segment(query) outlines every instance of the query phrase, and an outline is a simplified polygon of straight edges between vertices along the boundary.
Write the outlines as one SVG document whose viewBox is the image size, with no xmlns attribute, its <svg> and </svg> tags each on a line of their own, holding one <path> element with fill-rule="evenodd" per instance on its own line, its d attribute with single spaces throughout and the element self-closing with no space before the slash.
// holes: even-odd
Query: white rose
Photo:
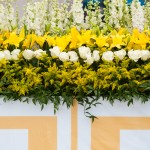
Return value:
<svg viewBox="0 0 150 150">
<path fill-rule="evenodd" d="M 79 51 L 80 57 L 84 59 L 88 58 L 87 57 L 86 58 L 87 54 L 91 53 L 91 51 L 89 47 L 82 46 L 78 49 Z"/>
<path fill-rule="evenodd" d="M 141 50 L 130 50 L 128 53 L 129 58 L 136 62 L 141 58 Z"/>
<path fill-rule="evenodd" d="M 145 61 L 150 58 L 150 51 L 148 50 L 141 50 L 141 58 L 144 62 Z"/>
<path fill-rule="evenodd" d="M 5 56 L 3 52 L 1 50 L 0 53 L 0 60 L 6 59 L 5 58 Z"/>
<path fill-rule="evenodd" d="M 65 61 L 69 61 L 69 54 L 65 52 L 61 52 L 59 56 L 59 59 L 64 62 Z"/>
<path fill-rule="evenodd" d="M 46 53 L 46 51 L 41 50 L 43 49 L 38 49 L 40 50 L 36 50 L 34 53 L 34 56 L 38 59 L 43 55 L 47 54 Z"/>
<path fill-rule="evenodd" d="M 51 50 L 50 48 L 51 56 L 55 56 L 59 57 L 60 53 L 60 48 L 57 46 L 53 47 Z"/>
<path fill-rule="evenodd" d="M 115 52 L 113 53 L 121 60 L 125 57 L 126 53 L 127 52 L 123 49 Z"/>
<path fill-rule="evenodd" d="M 98 50 L 94 50 L 93 53 L 94 62 L 95 61 L 99 61 L 100 60 L 99 51 Z"/>
<path fill-rule="evenodd" d="M 34 56 L 34 51 L 27 49 L 28 50 L 24 50 L 23 55 L 23 57 L 27 60 L 31 60 Z"/>
<path fill-rule="evenodd" d="M 18 57 L 20 53 L 20 50 L 18 49 L 14 49 L 11 53 L 12 60 L 18 60 Z"/>
<path fill-rule="evenodd" d="M 87 64 L 91 65 L 94 61 L 94 56 L 93 58 L 91 53 L 90 53 L 86 55 L 87 59 L 85 62 L 87 62 Z"/>
<path fill-rule="evenodd" d="M 11 60 L 11 55 L 9 50 L 4 50 L 3 52 L 5 56 L 5 57 L 7 60 Z"/>
<path fill-rule="evenodd" d="M 111 51 L 106 51 L 108 52 L 104 52 L 102 56 L 102 59 L 108 61 L 112 61 L 114 58 L 114 53 Z"/>
<path fill-rule="evenodd" d="M 69 51 L 68 54 L 70 58 L 71 63 L 72 62 L 74 62 L 78 61 L 78 57 L 77 53 L 73 51 Z"/>
</svg>

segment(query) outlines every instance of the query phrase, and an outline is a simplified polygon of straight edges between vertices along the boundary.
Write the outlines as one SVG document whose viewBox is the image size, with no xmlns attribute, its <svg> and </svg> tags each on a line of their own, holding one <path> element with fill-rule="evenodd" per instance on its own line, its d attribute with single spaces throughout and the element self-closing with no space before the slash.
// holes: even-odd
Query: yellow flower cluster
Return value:
<svg viewBox="0 0 150 150">
<path fill-rule="evenodd" d="M 83 45 L 90 47 L 99 49 L 102 52 L 110 50 L 112 50 L 115 48 L 119 49 L 124 48 L 125 50 L 129 50 L 134 49 L 134 50 L 139 49 L 149 49 L 150 37 L 150 31 L 147 31 L 139 32 L 138 29 L 134 29 L 132 33 L 130 33 L 125 29 L 123 28 L 118 31 L 114 30 L 110 33 L 108 34 L 104 34 L 100 32 L 96 33 L 90 30 L 82 30 L 80 33 L 76 28 L 72 28 L 70 32 L 66 35 L 62 36 L 50 36 L 48 33 L 43 36 L 38 36 L 34 34 L 30 34 L 26 35 L 24 29 L 22 29 L 19 35 L 14 32 L 9 32 L 1 33 L 0 36 L 0 45 L 1 49 L 8 49 L 12 46 L 14 47 L 12 48 L 31 49 L 35 47 L 33 46 L 37 46 L 36 49 L 41 48 L 43 48 L 45 42 L 46 43 L 47 43 L 49 47 L 57 46 L 60 47 L 61 51 L 67 51 L 76 49 Z"/>
</svg>

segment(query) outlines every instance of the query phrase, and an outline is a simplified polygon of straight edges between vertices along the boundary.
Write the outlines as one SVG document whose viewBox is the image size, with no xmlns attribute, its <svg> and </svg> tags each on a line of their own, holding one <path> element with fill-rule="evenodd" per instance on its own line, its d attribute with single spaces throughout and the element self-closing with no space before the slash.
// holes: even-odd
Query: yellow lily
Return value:
<svg viewBox="0 0 150 150">
<path fill-rule="evenodd" d="M 60 46 L 61 51 L 62 51 L 67 47 L 71 40 L 71 37 L 68 35 L 60 37 L 56 37 L 56 44 L 59 48 Z"/>
<path fill-rule="evenodd" d="M 111 36 L 112 40 L 112 42 L 110 46 L 110 48 L 111 48 L 117 47 L 118 49 L 122 48 L 120 47 L 126 44 L 123 42 L 123 37 L 125 36 L 117 34 L 115 36 Z"/>
<path fill-rule="evenodd" d="M 47 42 L 50 47 L 52 46 L 56 46 L 56 42 L 55 37 L 47 36 L 46 39 Z"/>
<path fill-rule="evenodd" d="M 3 35 L 1 33 L 0 38 L 0 44 L 4 43 L 3 42 Z"/>
<path fill-rule="evenodd" d="M 37 36 L 36 39 L 37 44 L 41 45 L 39 46 L 42 47 L 43 47 L 43 45 L 46 40 L 46 35 L 44 36 Z"/>
<path fill-rule="evenodd" d="M 144 33 L 140 33 L 137 29 L 134 29 L 133 32 L 132 36 L 131 34 L 130 40 L 127 47 L 128 50 L 133 49 L 146 49 L 147 42 L 148 44 L 150 40 L 150 39 L 147 34 L 143 32 Z"/>
<path fill-rule="evenodd" d="M 78 36 L 77 37 L 79 41 L 79 44 L 77 45 L 81 46 L 85 44 L 90 45 L 92 44 L 91 40 L 93 36 L 92 33 L 92 31 L 90 30 L 86 30 L 88 31 L 82 31 L 82 33 Z"/>
<path fill-rule="evenodd" d="M 109 45 L 107 42 L 107 36 L 105 36 L 101 35 L 94 40 L 96 40 L 95 44 L 96 43 L 98 47 L 102 48 L 103 47 L 108 47 Z"/>
<path fill-rule="evenodd" d="M 72 49 L 74 49 L 78 47 L 78 43 L 79 39 L 78 41 L 78 36 L 80 36 L 80 34 L 76 28 L 77 27 L 75 27 L 71 29 L 71 42 L 69 47 Z"/>
<path fill-rule="evenodd" d="M 4 46 L 5 44 L 7 48 L 8 45 L 13 45 L 17 47 L 19 47 L 19 44 L 25 39 L 23 37 L 17 36 L 15 32 L 10 33 L 10 36 L 7 38 L 9 39 L 7 39 L 3 42 Z"/>
<path fill-rule="evenodd" d="M 26 36 L 26 38 L 23 43 L 23 48 L 32 48 L 35 43 L 37 38 L 35 34 L 30 34 Z"/>
</svg>

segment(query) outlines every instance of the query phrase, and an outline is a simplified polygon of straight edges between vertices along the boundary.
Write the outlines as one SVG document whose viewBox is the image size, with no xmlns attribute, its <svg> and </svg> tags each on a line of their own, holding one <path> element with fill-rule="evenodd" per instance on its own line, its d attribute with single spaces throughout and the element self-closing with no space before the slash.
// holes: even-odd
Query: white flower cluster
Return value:
<svg viewBox="0 0 150 150">
<path fill-rule="evenodd" d="M 124 9 L 126 5 L 126 2 L 122 0 L 110 0 L 109 5 L 108 3 L 109 14 L 110 14 L 108 19 L 108 23 L 110 26 L 115 28 L 118 29 L 121 27 L 122 27 L 123 16 L 124 14 L 125 9 Z"/>
<path fill-rule="evenodd" d="M 26 6 L 25 12 L 23 18 L 23 23 L 27 26 L 27 30 L 30 31 L 34 31 L 37 35 L 41 35 L 43 34 L 45 30 L 45 26 L 47 22 L 46 13 L 47 9 L 46 8 L 47 1 L 44 1 L 40 2 L 28 2 Z"/>
<path fill-rule="evenodd" d="M 55 33 L 55 31 L 58 25 L 58 22 L 60 22 L 61 15 L 60 17 L 61 14 L 59 12 L 59 5 L 57 0 L 52 0 L 52 1 L 48 3 L 49 7 L 48 10 L 49 14 L 48 15 L 49 19 L 48 20 L 50 24 L 51 28 L 51 32 Z"/>
<path fill-rule="evenodd" d="M 71 12 L 73 19 L 73 26 L 75 26 L 79 29 L 83 26 L 84 22 L 84 14 L 82 0 L 74 0 L 72 5 Z"/>
<path fill-rule="evenodd" d="M 91 52 L 91 49 L 88 47 L 83 46 L 79 47 L 78 51 L 79 55 L 78 57 L 78 55 L 77 52 L 73 51 L 65 52 L 61 52 L 59 47 L 57 46 L 51 48 L 50 51 L 52 57 L 54 57 L 58 58 L 63 62 L 68 61 L 73 62 L 77 62 L 79 59 L 79 57 L 82 58 L 84 62 L 85 62 L 89 65 L 93 64 L 93 62 L 98 62 L 100 59 L 100 55 L 98 50 L 93 50 L 95 51 Z M 113 52 L 111 51 L 107 51 L 102 54 L 102 60 L 110 62 L 114 60 L 115 56 L 116 57 L 120 60 L 123 60 L 125 56 L 127 56 L 132 60 L 136 62 L 140 59 L 144 61 L 150 59 L 150 51 L 148 50 L 132 50 L 128 51 L 128 53 L 123 49 Z M 33 58 L 41 59 L 42 57 L 46 55 L 46 51 L 39 49 L 35 51 L 28 49 L 24 50 L 21 54 L 21 50 L 19 49 L 15 49 L 11 52 L 8 50 L 0 51 L 0 60 L 6 59 L 7 60 L 17 60 L 19 59 L 19 55 L 22 54 L 22 55 L 26 60 L 30 60 Z"/>
<path fill-rule="evenodd" d="M 29 49 L 25 49 L 27 50 L 24 50 L 22 54 L 25 59 L 28 60 L 32 60 L 30 59 L 35 58 L 40 59 L 42 56 L 46 55 L 46 51 L 44 51 L 41 49 L 39 49 L 35 51 Z"/>
<path fill-rule="evenodd" d="M 101 9 L 98 2 L 95 2 L 95 3 L 91 1 L 90 3 L 89 1 L 87 8 L 84 9 L 85 13 L 86 11 L 85 23 L 84 25 L 85 29 L 92 29 L 97 26 L 101 27 L 99 28 L 103 27 L 104 23 L 103 24 L 102 19 L 103 15 L 101 13 Z"/>
<path fill-rule="evenodd" d="M 59 47 L 56 46 L 54 47 L 51 49 L 50 48 L 51 56 L 54 57 L 58 57 L 61 61 L 65 62 L 63 61 L 68 61 L 75 62 L 79 60 L 79 58 L 78 54 L 74 51 L 69 51 L 68 53 L 66 52 L 61 52 Z M 95 61 L 99 61 L 100 57 L 99 55 L 99 51 L 95 50 L 94 50 L 92 54 L 91 51 L 89 47 L 82 46 L 78 49 L 80 57 L 85 61 L 83 62 L 85 62 L 90 65 Z"/>
<path fill-rule="evenodd" d="M 16 18 L 14 9 L 11 4 L 6 2 L 4 6 L 4 4 L 0 4 L 0 30 L 7 31 L 11 31 L 17 27 L 17 20 Z"/>
<path fill-rule="evenodd" d="M 7 60 L 18 60 L 19 58 L 19 54 L 20 56 L 21 50 L 19 49 L 15 49 L 11 52 L 8 50 L 0 51 L 0 60 L 6 59 Z M 35 51 L 27 49 L 25 50 L 24 50 L 22 54 L 23 56 L 26 60 L 30 60 L 35 57 L 35 58 L 39 59 L 43 56 L 46 55 L 46 51 L 44 51 L 40 49 L 39 49 Z"/>
<path fill-rule="evenodd" d="M 115 52 L 109 51 L 105 52 L 102 54 L 102 58 L 103 60 L 111 62 L 109 61 L 112 61 L 115 57 L 115 56 L 121 60 L 126 56 L 126 52 L 123 48 L 122 50 L 119 50 Z"/>
<path fill-rule="evenodd" d="M 71 20 L 69 19 L 70 17 L 70 12 L 68 11 L 69 9 L 69 3 L 65 2 L 67 3 L 61 3 L 59 10 L 58 17 L 58 28 L 62 30 L 63 31 L 65 31 L 70 28 L 70 22 L 67 20 Z"/>
<path fill-rule="evenodd" d="M 57 0 L 50 0 L 52 1 L 48 1 L 48 23 L 50 26 L 50 32 L 55 34 L 56 32 L 56 34 L 61 31 L 63 31 L 61 32 L 68 30 L 66 29 L 70 28 L 70 19 L 69 4 L 68 2 L 59 4 Z"/>
<path fill-rule="evenodd" d="M 11 52 L 8 50 L 0 51 L 0 60 L 4 59 L 9 60 L 18 60 L 18 56 L 19 56 L 21 50 L 17 49 L 15 49 Z"/>
<path fill-rule="evenodd" d="M 150 51 L 148 50 L 130 50 L 128 53 L 129 58 L 136 62 L 140 59 L 144 61 L 148 60 L 150 57 Z"/>
<path fill-rule="evenodd" d="M 150 2 L 147 2 L 144 10 L 145 12 L 145 17 L 146 21 L 145 19 L 146 28 L 150 30 Z"/>
<path fill-rule="evenodd" d="M 144 26 L 146 19 L 145 21 L 144 12 L 143 6 L 141 6 L 140 2 L 137 0 L 133 0 L 131 6 L 131 10 L 132 20 L 132 24 L 133 28 L 136 28 L 140 30 L 138 31 L 143 31 L 144 30 Z"/>
<path fill-rule="evenodd" d="M 149 58 L 150 60 L 150 51 L 148 50 L 130 50 L 128 53 L 128 57 L 132 60 L 136 62 L 140 59 L 144 61 L 148 60 Z M 103 53 L 102 55 L 102 59 L 106 61 L 114 61 L 112 60 L 116 57 L 120 59 L 118 60 L 122 60 L 127 54 L 125 50 L 123 49 L 115 52 L 109 51 Z"/>
</svg>

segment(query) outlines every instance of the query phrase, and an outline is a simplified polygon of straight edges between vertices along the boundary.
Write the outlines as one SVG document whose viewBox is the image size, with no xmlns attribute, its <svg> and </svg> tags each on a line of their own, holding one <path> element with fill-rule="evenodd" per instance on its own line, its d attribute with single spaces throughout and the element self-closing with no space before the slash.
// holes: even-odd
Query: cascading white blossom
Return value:
<svg viewBox="0 0 150 150">
<path fill-rule="evenodd" d="M 6 26 L 7 28 L 7 21 L 5 19 L 5 8 L 3 4 L 0 4 L 0 30 L 7 30 Z"/>
<path fill-rule="evenodd" d="M 110 10 L 109 8 L 110 14 L 109 23 L 112 27 L 113 26 L 118 29 L 119 28 L 121 27 L 120 22 L 120 21 L 122 18 L 123 14 L 122 10 L 123 6 L 123 1 L 121 0 L 112 0 L 110 6 Z M 118 9 L 118 4 L 120 6 Z"/>
<path fill-rule="evenodd" d="M 72 26 L 76 26 L 78 30 L 79 28 L 79 30 L 83 27 L 84 21 L 84 14 L 82 0 L 74 0 L 71 8 L 71 11 L 73 22 Z"/>
<path fill-rule="evenodd" d="M 10 31 L 14 30 L 17 26 L 17 22 L 16 13 L 11 3 L 9 2 L 11 1 L 8 1 L 4 2 L 4 4 L 0 4 L 0 30 L 3 31 Z"/>
<path fill-rule="evenodd" d="M 98 26 L 99 28 L 103 27 L 104 23 L 103 24 L 102 19 L 103 15 L 101 14 L 101 10 L 98 2 L 95 2 L 95 3 L 91 1 L 90 3 L 89 1 L 87 8 L 84 9 L 84 10 L 86 13 L 84 28 L 87 29 L 93 29 L 93 28 Z M 94 9 L 93 7 L 94 5 Z"/>
<path fill-rule="evenodd" d="M 145 19 L 144 15 L 144 11 L 143 6 L 141 6 L 140 2 L 137 0 L 133 0 L 131 6 L 131 10 L 132 20 L 132 24 L 133 28 L 136 28 L 140 30 L 138 31 L 143 31 L 144 29 Z"/>
<path fill-rule="evenodd" d="M 26 6 L 25 11 L 23 18 L 23 24 L 25 24 L 27 28 L 28 31 L 33 31 L 38 35 L 43 35 L 45 30 L 45 26 L 47 22 L 46 13 L 47 9 L 46 8 L 47 1 L 45 0 L 41 2 L 28 2 Z"/>
<path fill-rule="evenodd" d="M 150 29 L 150 2 L 147 2 L 144 10 L 145 12 L 145 17 L 146 21 L 145 19 L 145 25 L 146 29 Z"/>
<path fill-rule="evenodd" d="M 50 25 L 50 31 L 53 33 L 57 32 L 58 20 L 58 16 L 60 15 L 59 12 L 59 4 L 57 0 L 51 0 L 50 2 L 49 0 L 49 4 L 48 7 L 49 5 L 48 12 L 48 19 L 49 17 L 48 21 Z"/>
<path fill-rule="evenodd" d="M 49 6 L 48 10 L 49 14 L 49 19 L 48 23 L 50 24 L 50 32 L 52 33 L 59 34 L 69 29 L 67 28 L 70 28 L 70 14 L 68 10 L 69 10 L 69 3 L 67 0 L 65 3 L 61 3 L 60 6 L 57 0 L 51 0 L 53 1 L 49 1 Z"/>
<path fill-rule="evenodd" d="M 131 16 L 130 15 L 128 6 L 126 0 L 107 0 L 105 1 L 106 9 L 104 9 L 105 19 L 106 23 L 111 27 L 117 29 L 122 28 L 120 27 L 125 27 L 129 28 L 131 23 L 131 18 L 130 20 Z"/>
</svg>

